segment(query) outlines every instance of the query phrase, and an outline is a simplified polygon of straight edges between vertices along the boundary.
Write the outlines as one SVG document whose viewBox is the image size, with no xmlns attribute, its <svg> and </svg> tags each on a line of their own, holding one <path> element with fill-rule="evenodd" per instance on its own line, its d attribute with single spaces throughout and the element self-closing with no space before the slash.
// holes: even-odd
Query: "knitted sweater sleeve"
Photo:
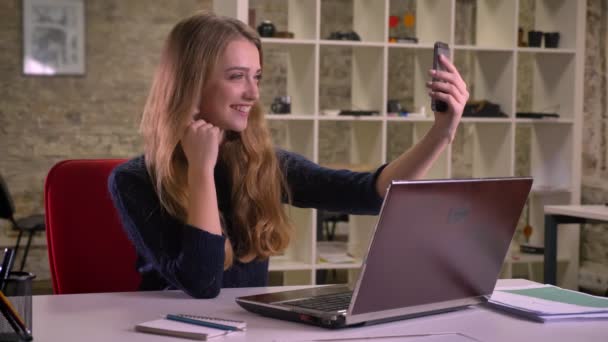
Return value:
<svg viewBox="0 0 608 342">
<path fill-rule="evenodd" d="M 310 207 L 325 210 L 360 215 L 377 215 L 381 207 L 383 198 L 377 193 L 376 182 L 379 174 L 386 165 L 381 166 L 374 172 L 355 172 L 348 170 L 336 170 L 323 167 L 298 154 L 278 149 L 277 155 L 288 184 L 292 203 L 296 207 Z"/>
<path fill-rule="evenodd" d="M 132 170 L 124 164 L 114 169 L 109 178 L 109 191 L 123 225 L 124 230 L 135 247 L 137 252 L 146 262 L 146 268 L 153 268 L 170 284 L 195 298 L 209 298 L 216 297 L 219 293 L 222 285 L 225 238 L 183 223 L 161 210 L 160 203 L 146 172 L 139 169 Z M 139 269 L 140 272 L 150 271 Z"/>
</svg>

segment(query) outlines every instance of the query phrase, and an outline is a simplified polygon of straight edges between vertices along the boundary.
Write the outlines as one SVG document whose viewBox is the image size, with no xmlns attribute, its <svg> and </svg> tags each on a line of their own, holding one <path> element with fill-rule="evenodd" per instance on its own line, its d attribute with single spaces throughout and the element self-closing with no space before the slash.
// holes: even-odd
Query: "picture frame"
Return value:
<svg viewBox="0 0 608 342">
<path fill-rule="evenodd" d="M 85 75 L 85 34 L 84 25 L 85 19 L 84 0 L 23 0 L 23 74 L 28 75 L 48 76 L 59 75 Z"/>
</svg>

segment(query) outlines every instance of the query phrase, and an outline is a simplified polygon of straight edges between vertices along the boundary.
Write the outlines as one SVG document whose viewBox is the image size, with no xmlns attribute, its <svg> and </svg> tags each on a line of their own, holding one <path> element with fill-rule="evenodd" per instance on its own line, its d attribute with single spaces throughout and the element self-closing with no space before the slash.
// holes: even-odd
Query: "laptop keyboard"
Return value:
<svg viewBox="0 0 608 342">
<path fill-rule="evenodd" d="M 352 292 L 345 292 L 343 293 L 338 293 L 320 296 L 287 302 L 282 303 L 285 305 L 300 307 L 308 309 L 312 309 L 327 312 L 347 310 L 351 300 Z"/>
</svg>

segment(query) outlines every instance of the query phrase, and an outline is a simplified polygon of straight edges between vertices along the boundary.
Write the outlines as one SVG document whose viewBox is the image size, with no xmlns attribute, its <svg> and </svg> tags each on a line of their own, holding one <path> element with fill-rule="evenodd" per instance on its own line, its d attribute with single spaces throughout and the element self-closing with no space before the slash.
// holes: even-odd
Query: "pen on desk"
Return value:
<svg viewBox="0 0 608 342">
<path fill-rule="evenodd" d="M 14 258 L 14 249 L 10 248 L 5 248 L 4 253 L 4 255 L 0 271 L 0 290 L 3 291 L 10 273 L 13 264 Z"/>
<path fill-rule="evenodd" d="M 224 330 L 233 331 L 241 331 L 244 330 L 237 327 L 218 323 L 194 319 L 173 314 L 167 314 L 166 319 L 187 323 L 208 327 Z"/>
</svg>

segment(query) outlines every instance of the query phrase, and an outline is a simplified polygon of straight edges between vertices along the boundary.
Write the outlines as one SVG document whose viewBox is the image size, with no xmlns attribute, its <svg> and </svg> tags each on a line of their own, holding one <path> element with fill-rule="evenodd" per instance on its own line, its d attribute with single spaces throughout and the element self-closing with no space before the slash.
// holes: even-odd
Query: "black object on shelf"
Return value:
<svg viewBox="0 0 608 342">
<path fill-rule="evenodd" d="M 290 114 L 291 112 L 291 96 L 287 95 L 289 96 L 280 96 L 276 97 L 271 105 L 271 110 L 273 114 Z"/>
<path fill-rule="evenodd" d="M 373 110 L 340 110 L 339 115 L 364 116 L 377 115 L 379 115 L 379 111 Z"/>
<path fill-rule="evenodd" d="M 326 39 L 333 40 L 343 40 L 360 41 L 361 39 L 359 35 L 354 31 L 348 31 L 344 32 L 340 31 L 335 31 L 330 33 L 329 37 Z"/>
<path fill-rule="evenodd" d="M 535 31 L 533 30 L 528 32 L 528 46 L 531 47 L 540 47 L 541 45 L 543 35 L 543 31 Z"/>
<path fill-rule="evenodd" d="M 269 20 L 264 20 L 257 28 L 258 32 L 261 37 L 273 37 L 276 31 L 276 28 L 274 24 Z"/>
<path fill-rule="evenodd" d="M 516 115 L 517 118 L 532 119 L 554 118 L 556 119 L 559 118 L 559 114 L 555 113 L 550 113 L 530 112 L 517 112 Z"/>
<path fill-rule="evenodd" d="M 560 33 L 558 32 L 545 32 L 544 35 L 544 43 L 546 48 L 558 48 L 559 44 L 560 37 Z"/>
<path fill-rule="evenodd" d="M 418 43 L 419 41 L 420 40 L 416 37 L 408 36 L 390 36 L 389 38 L 389 42 L 404 43 Z"/>
<path fill-rule="evenodd" d="M 486 100 L 479 101 L 471 101 L 467 102 L 463 111 L 463 117 L 477 117 L 500 118 L 504 118 L 508 116 L 505 113 L 501 111 L 500 105 L 491 102 Z"/>
<path fill-rule="evenodd" d="M 537 246 L 525 245 L 521 244 L 523 245 L 520 245 L 520 250 L 522 253 L 535 254 L 544 254 L 544 247 Z"/>
</svg>

